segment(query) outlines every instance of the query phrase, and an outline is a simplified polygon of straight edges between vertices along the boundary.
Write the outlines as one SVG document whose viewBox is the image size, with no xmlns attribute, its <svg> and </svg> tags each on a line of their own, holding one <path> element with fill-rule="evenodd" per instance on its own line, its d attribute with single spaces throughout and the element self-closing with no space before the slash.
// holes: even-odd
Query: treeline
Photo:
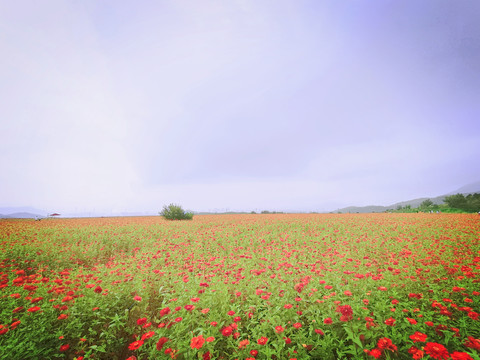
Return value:
<svg viewBox="0 0 480 360">
<path fill-rule="evenodd" d="M 462 210 L 466 212 L 480 212 L 480 193 L 475 193 L 473 194 L 469 194 L 466 196 L 462 194 L 457 194 L 446 197 L 444 201 L 449 207 Z"/>
<path fill-rule="evenodd" d="M 444 200 L 444 204 L 435 204 L 429 199 L 424 201 L 416 208 L 411 207 L 411 205 L 402 206 L 398 206 L 396 210 L 392 210 L 388 212 L 406 212 L 410 213 L 417 212 L 443 212 L 454 213 L 467 212 L 469 213 L 480 212 L 480 193 L 473 194 L 469 194 L 465 196 L 464 194 L 458 194 L 447 196 Z"/>
</svg>

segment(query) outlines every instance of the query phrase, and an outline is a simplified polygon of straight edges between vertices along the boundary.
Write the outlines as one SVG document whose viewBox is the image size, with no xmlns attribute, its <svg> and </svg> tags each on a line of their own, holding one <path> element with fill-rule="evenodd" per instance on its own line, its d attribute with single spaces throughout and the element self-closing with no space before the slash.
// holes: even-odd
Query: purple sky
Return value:
<svg viewBox="0 0 480 360">
<path fill-rule="evenodd" d="M 196 211 L 241 210 L 327 211 L 350 205 L 387 205 L 412 198 L 441 195 L 480 179 L 480 17 L 480 2 L 459 0 L 269 1 L 248 0 L 228 1 L 0 1 L 0 206 L 32 206 L 50 211 L 156 211 L 172 201 Z"/>
</svg>

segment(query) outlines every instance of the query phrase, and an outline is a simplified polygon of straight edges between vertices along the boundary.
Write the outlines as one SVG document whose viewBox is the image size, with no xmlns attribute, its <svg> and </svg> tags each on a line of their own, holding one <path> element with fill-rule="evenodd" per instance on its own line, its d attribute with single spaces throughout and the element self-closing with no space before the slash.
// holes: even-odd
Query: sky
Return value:
<svg viewBox="0 0 480 360">
<path fill-rule="evenodd" d="M 51 212 L 97 212 L 160 211 L 165 204 L 176 203 L 195 211 L 331 211 L 345 206 L 386 205 L 415 198 L 443 195 L 480 178 L 480 2 L 476 0 L 358 0 L 344 1 L 224 0 L 96 1 L 90 0 L 0 1 L 0 206 L 31 206 Z"/>
</svg>

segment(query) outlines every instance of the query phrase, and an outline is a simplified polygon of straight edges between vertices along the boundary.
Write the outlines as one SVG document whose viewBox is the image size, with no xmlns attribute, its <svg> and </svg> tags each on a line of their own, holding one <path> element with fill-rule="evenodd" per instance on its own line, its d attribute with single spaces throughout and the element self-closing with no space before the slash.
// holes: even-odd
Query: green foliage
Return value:
<svg viewBox="0 0 480 360">
<path fill-rule="evenodd" d="M 420 205 L 420 208 L 429 208 L 433 206 L 434 205 L 432 201 L 430 199 L 426 199 L 428 200 L 424 200 Z"/>
<path fill-rule="evenodd" d="M 452 208 L 459 209 L 468 212 L 476 212 L 480 211 L 480 193 L 473 194 L 468 194 L 466 197 L 462 194 L 457 194 L 449 196 L 445 198 L 445 203 Z"/>
<path fill-rule="evenodd" d="M 459 213 L 465 212 L 469 213 L 478 212 L 480 211 L 480 194 L 478 193 L 465 195 L 458 194 L 447 196 L 444 204 L 434 204 L 432 200 L 428 199 L 422 202 L 417 208 L 413 208 L 409 205 L 403 207 L 399 206 L 394 210 L 388 210 L 388 212 L 403 213 L 432 212 Z"/>
<path fill-rule="evenodd" d="M 163 207 L 163 209 L 159 214 L 168 220 L 192 220 L 193 218 L 193 212 L 188 212 L 184 211 L 180 205 L 177 205 L 172 203 L 172 204 Z"/>
</svg>

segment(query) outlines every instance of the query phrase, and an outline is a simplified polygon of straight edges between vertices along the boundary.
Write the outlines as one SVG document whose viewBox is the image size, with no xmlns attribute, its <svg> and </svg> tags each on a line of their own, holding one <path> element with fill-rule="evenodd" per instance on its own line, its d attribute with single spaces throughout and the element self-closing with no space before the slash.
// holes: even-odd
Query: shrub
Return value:
<svg viewBox="0 0 480 360">
<path fill-rule="evenodd" d="M 165 205 L 162 210 L 159 214 L 168 220 L 192 220 L 193 216 L 193 212 L 188 212 L 184 211 L 180 205 L 172 204 L 168 205 Z"/>
</svg>

